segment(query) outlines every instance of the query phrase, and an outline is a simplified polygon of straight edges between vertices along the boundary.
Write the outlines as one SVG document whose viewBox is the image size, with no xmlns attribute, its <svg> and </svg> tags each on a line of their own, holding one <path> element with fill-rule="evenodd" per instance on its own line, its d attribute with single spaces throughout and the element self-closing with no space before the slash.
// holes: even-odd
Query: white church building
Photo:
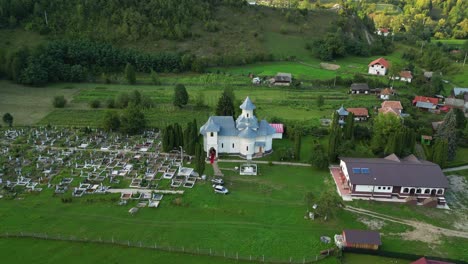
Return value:
<svg viewBox="0 0 468 264">
<path fill-rule="evenodd" d="M 254 114 L 255 106 L 248 96 L 240 107 L 242 112 L 235 122 L 233 116 L 211 116 L 205 124 L 200 128 L 200 132 L 203 136 L 204 142 L 204 149 L 207 153 L 207 157 L 218 157 L 219 153 L 233 154 L 242 156 L 249 160 L 256 156 L 262 156 L 272 151 L 272 142 L 273 138 L 281 138 L 283 131 L 282 125 L 280 130 L 274 128 L 265 120 L 258 121 Z"/>
</svg>

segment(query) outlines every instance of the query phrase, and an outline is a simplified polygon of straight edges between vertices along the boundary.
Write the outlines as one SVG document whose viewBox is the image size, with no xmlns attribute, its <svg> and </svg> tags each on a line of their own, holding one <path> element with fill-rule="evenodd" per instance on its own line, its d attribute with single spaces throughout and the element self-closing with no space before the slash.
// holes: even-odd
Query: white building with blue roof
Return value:
<svg viewBox="0 0 468 264">
<path fill-rule="evenodd" d="M 219 153 L 234 154 L 240 155 L 252 160 L 253 156 L 262 156 L 271 152 L 273 136 L 277 131 L 265 120 L 258 121 L 253 112 L 256 107 L 252 102 L 248 96 L 239 108 L 243 110 L 241 114 L 236 120 L 231 116 L 211 116 L 205 124 L 200 128 L 200 132 L 203 136 L 204 140 L 204 149 L 207 153 L 207 156 L 213 155 L 217 158 Z"/>
</svg>

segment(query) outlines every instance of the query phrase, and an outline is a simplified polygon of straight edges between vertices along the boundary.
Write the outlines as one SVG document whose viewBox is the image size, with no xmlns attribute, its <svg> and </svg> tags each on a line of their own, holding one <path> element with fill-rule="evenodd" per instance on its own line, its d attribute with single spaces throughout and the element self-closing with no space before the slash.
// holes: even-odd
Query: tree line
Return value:
<svg viewBox="0 0 468 264">
<path fill-rule="evenodd" d="M 50 42 L 44 46 L 40 46 L 31 50 L 25 47 L 21 48 L 8 56 L 4 54 L 0 54 L 0 65 L 4 65 L 0 69 L 0 73 L 4 75 L 8 78 L 18 83 L 30 85 L 43 85 L 49 82 L 56 82 L 60 81 L 77 82 L 92 78 L 101 73 L 119 72 L 123 72 L 126 67 L 133 67 L 133 70 L 139 72 L 177 72 L 191 70 L 196 58 L 190 55 L 184 55 L 172 53 L 161 53 L 149 54 L 129 49 L 116 48 L 110 44 L 87 40 L 58 40 Z"/>
</svg>

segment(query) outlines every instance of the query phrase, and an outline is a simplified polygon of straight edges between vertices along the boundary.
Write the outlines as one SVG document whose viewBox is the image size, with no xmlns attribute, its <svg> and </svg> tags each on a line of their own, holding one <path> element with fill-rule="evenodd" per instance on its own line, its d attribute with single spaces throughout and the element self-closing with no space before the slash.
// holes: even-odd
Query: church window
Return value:
<svg viewBox="0 0 468 264">
<path fill-rule="evenodd" d="M 214 135 L 213 131 L 212 133 L 211 131 L 210 136 L 213 137 Z"/>
</svg>

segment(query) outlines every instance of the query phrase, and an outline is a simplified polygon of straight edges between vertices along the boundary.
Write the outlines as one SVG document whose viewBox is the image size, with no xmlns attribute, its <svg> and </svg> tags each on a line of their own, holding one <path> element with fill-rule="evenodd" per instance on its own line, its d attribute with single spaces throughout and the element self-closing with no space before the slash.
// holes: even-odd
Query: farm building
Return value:
<svg viewBox="0 0 468 264">
<path fill-rule="evenodd" d="M 248 159 L 251 159 L 256 156 L 262 156 L 272 151 L 272 140 L 274 135 L 278 139 L 280 131 L 273 127 L 265 120 L 258 121 L 253 112 L 256 107 L 252 102 L 248 96 L 240 107 L 242 112 L 235 122 L 233 116 L 211 116 L 205 124 L 200 129 L 200 134 L 203 134 L 204 148 L 208 157 L 218 157 L 218 153 L 223 153 L 240 155 Z"/>
<path fill-rule="evenodd" d="M 353 113 L 355 122 L 356 121 L 367 121 L 368 117 L 369 119 L 369 114 L 367 108 L 348 108 L 346 109 L 349 113 Z"/>
<path fill-rule="evenodd" d="M 351 85 L 350 92 L 352 94 L 369 94 L 370 90 L 368 84 L 364 83 L 354 83 Z"/>
<path fill-rule="evenodd" d="M 342 235 L 335 235 L 334 240 L 335 238 L 335 243 L 339 248 L 350 249 L 348 248 L 363 249 L 377 250 L 382 244 L 379 232 L 375 231 L 365 230 L 343 230 Z"/>
<path fill-rule="evenodd" d="M 396 90 L 388 88 L 384 88 L 386 89 L 381 90 L 380 95 L 380 99 L 384 100 L 388 100 L 390 97 L 390 96 L 395 94 L 396 92 Z"/>
<path fill-rule="evenodd" d="M 386 114 L 393 114 L 399 116 L 401 116 L 403 108 L 400 101 L 385 101 L 381 103 L 381 108 L 378 109 L 379 113 Z"/>
<path fill-rule="evenodd" d="M 370 63 L 368 66 L 369 68 L 368 73 L 374 75 L 386 75 L 387 72 L 390 66 L 388 61 L 383 58 L 378 58 Z"/>
<path fill-rule="evenodd" d="M 330 170 L 336 184 L 338 192 L 344 199 L 374 199 L 383 201 L 400 202 L 423 205 L 430 207 L 434 207 L 438 205 L 445 206 L 446 201 L 444 196 L 448 187 L 448 181 L 438 164 L 420 160 L 413 155 L 401 159 L 393 154 L 383 158 L 340 158 L 340 162 L 339 166 L 332 166 Z"/>
<path fill-rule="evenodd" d="M 423 257 L 413 262 L 410 263 L 413 264 L 454 264 L 456 263 L 442 261 L 436 260 L 427 259 L 426 257 Z"/>
<path fill-rule="evenodd" d="M 277 73 L 275 77 L 271 79 L 270 78 L 270 83 L 276 86 L 290 86 L 292 82 L 292 74 L 290 73 Z"/>
</svg>

